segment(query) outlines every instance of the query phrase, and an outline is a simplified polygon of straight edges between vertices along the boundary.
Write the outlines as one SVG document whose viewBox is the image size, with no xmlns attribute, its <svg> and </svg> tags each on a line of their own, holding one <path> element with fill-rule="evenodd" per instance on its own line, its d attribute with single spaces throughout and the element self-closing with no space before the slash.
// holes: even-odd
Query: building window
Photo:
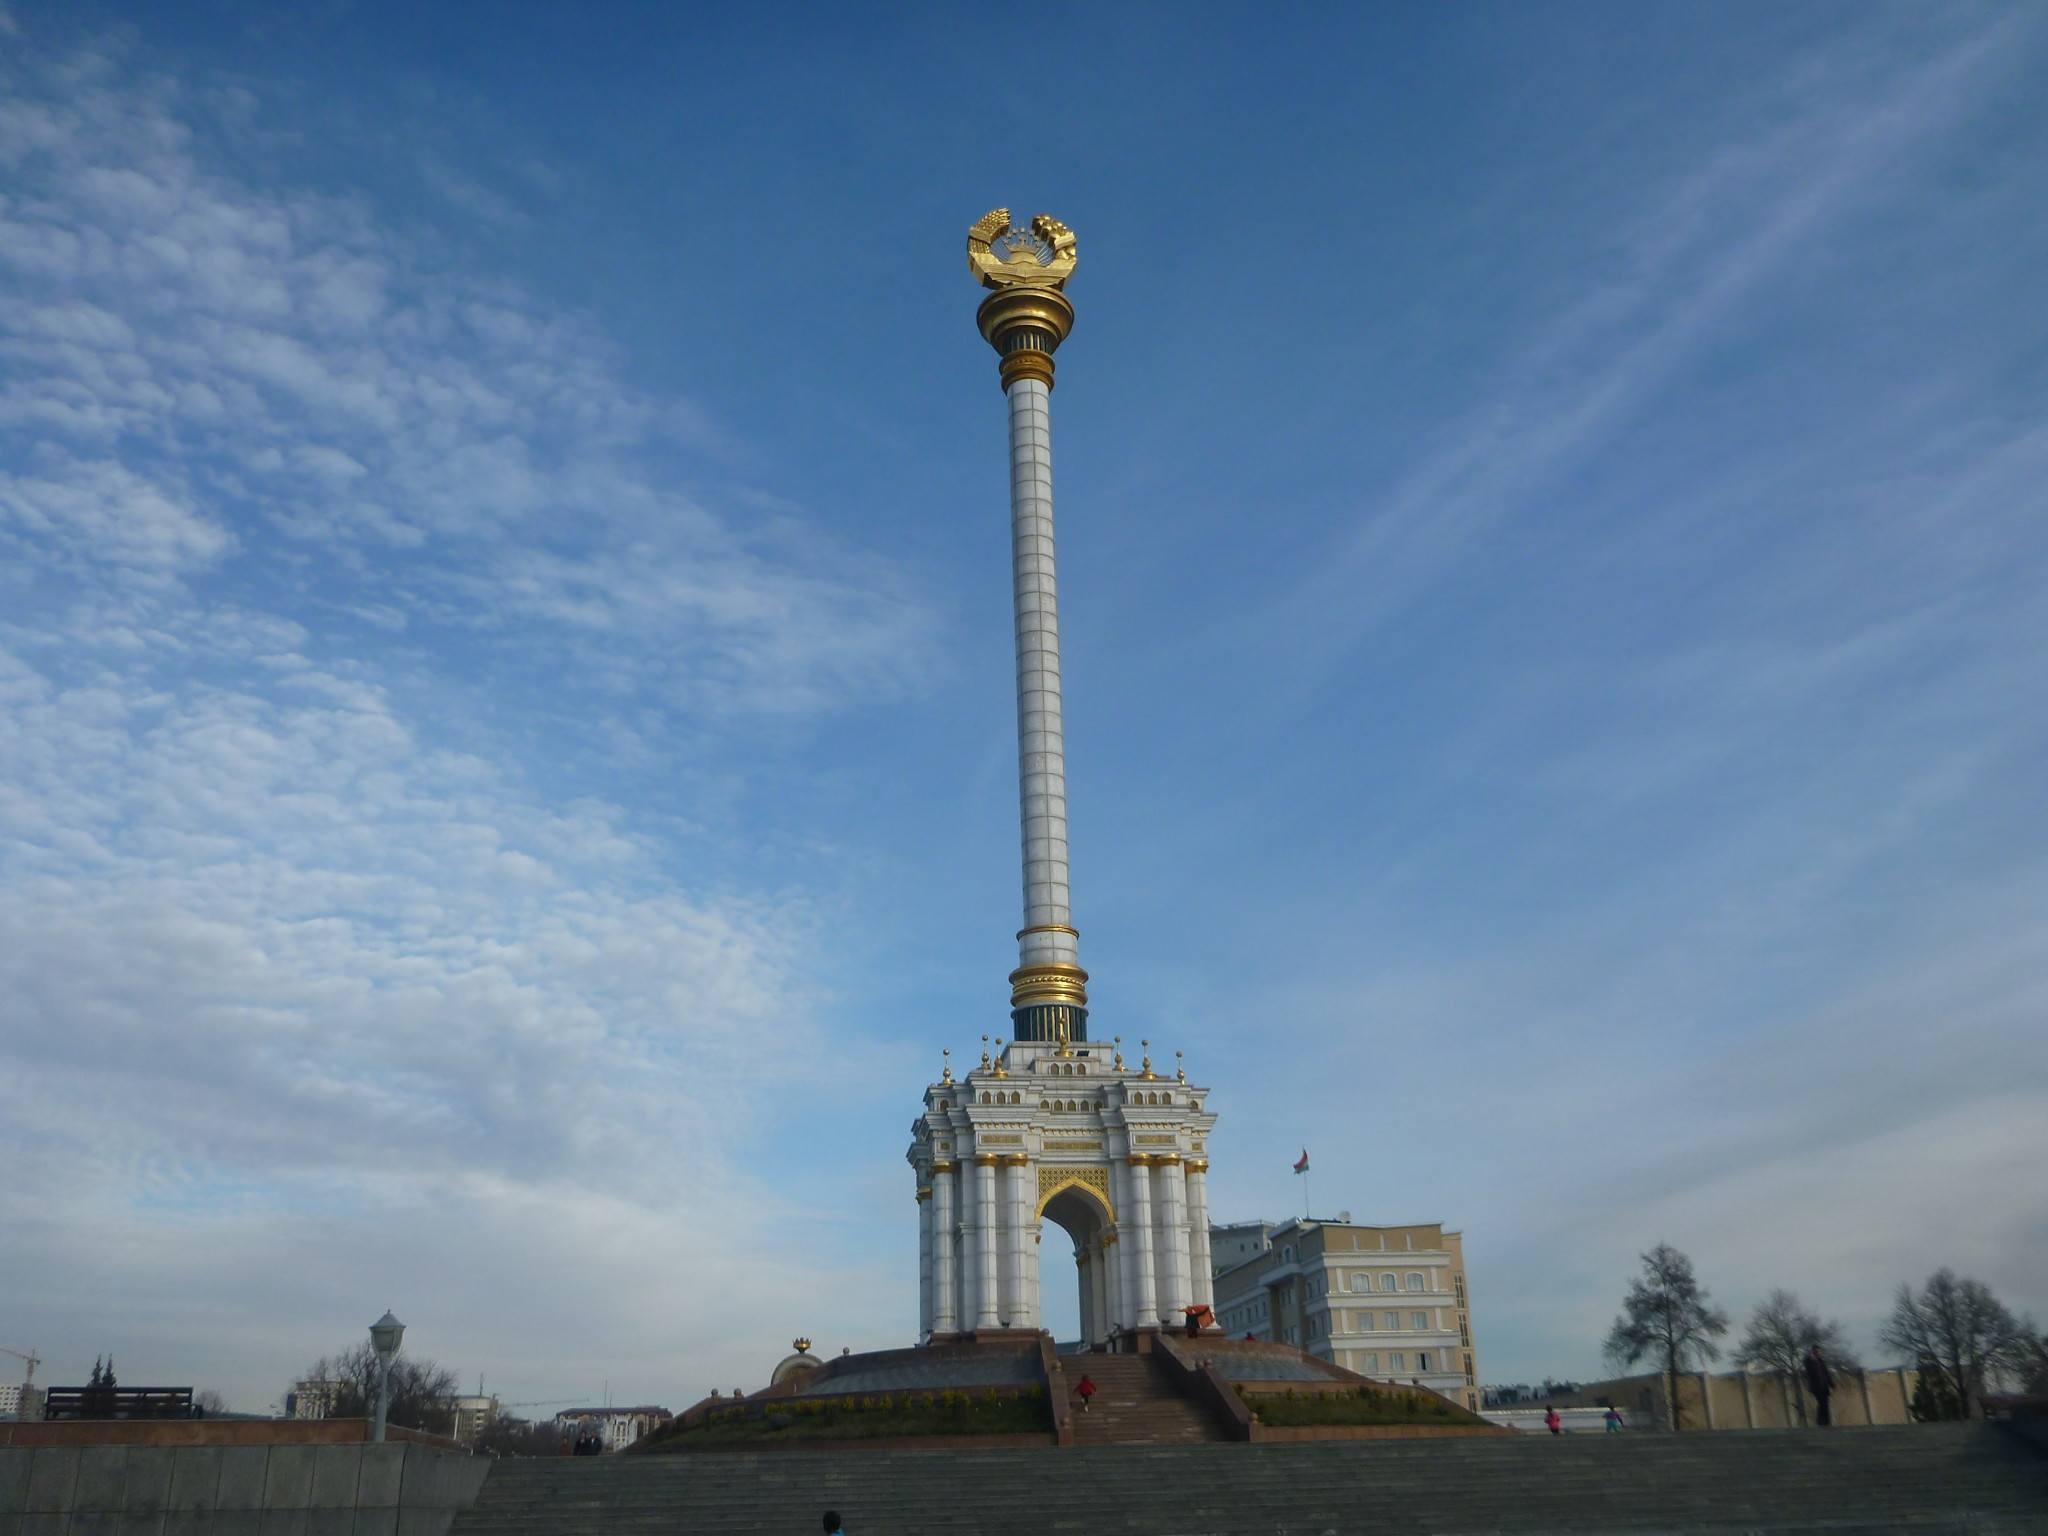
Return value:
<svg viewBox="0 0 2048 1536">
<path fill-rule="evenodd" d="M 1353 1273 L 1350 1277 L 1350 1289 L 1355 1292 L 1369 1289 L 1369 1277 L 1360 1273 Z"/>
<path fill-rule="evenodd" d="M 1367 1352 L 1364 1357 L 1364 1374 L 1373 1375 L 1379 1371 L 1379 1357 L 1377 1352 Z"/>
<path fill-rule="evenodd" d="M 1382 1291 L 1391 1292 L 1398 1289 L 1397 1278 L 1391 1273 L 1383 1273 L 1380 1278 L 1380 1284 Z"/>
<path fill-rule="evenodd" d="M 1466 1319 L 1462 1315 L 1459 1320 L 1460 1343 L 1469 1349 L 1471 1342 L 1469 1327 Z"/>
<path fill-rule="evenodd" d="M 1383 1325 L 1387 1331 L 1400 1331 L 1400 1314 L 1396 1312 L 1386 1312 L 1383 1318 Z"/>
<path fill-rule="evenodd" d="M 1404 1352 L 1393 1352 L 1389 1358 L 1391 1371 L 1397 1374 L 1406 1370 L 1405 1356 Z"/>
<path fill-rule="evenodd" d="M 1357 1313 L 1357 1331 L 1374 1331 L 1374 1315 L 1369 1311 Z"/>
<path fill-rule="evenodd" d="M 1426 1287 L 1424 1277 L 1419 1273 L 1410 1272 L 1406 1278 L 1407 1289 L 1411 1291 L 1423 1291 Z"/>
<path fill-rule="evenodd" d="M 1463 1357 L 1463 1365 L 1465 1378 L 1468 1385 L 1474 1384 L 1474 1368 L 1471 1354 L 1467 1353 Z"/>
<path fill-rule="evenodd" d="M 1417 1355 L 1417 1368 L 1419 1372 L 1428 1373 L 1435 1369 L 1433 1368 L 1431 1351 L 1420 1351 Z"/>
<path fill-rule="evenodd" d="M 1412 1312 L 1410 1316 L 1410 1327 L 1416 1331 L 1425 1331 L 1429 1329 L 1430 1325 L 1428 1314 L 1423 1312 Z"/>
</svg>

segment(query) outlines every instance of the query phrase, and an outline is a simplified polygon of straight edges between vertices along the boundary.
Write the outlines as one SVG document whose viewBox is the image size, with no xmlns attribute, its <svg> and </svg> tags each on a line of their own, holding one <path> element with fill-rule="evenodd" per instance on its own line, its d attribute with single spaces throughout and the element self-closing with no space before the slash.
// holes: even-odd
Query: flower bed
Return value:
<svg viewBox="0 0 2048 1536">
<path fill-rule="evenodd" d="M 640 1449 L 654 1453 L 793 1442 L 836 1442 L 933 1436 L 1050 1435 L 1053 1425 L 1045 1389 L 1035 1387 L 1017 1391 L 947 1391 L 774 1399 L 758 1405 L 743 1402 L 707 1413 L 701 1423 L 676 1427 L 649 1438 Z"/>
<path fill-rule="evenodd" d="M 1485 1421 L 1433 1394 L 1363 1387 L 1347 1390 L 1298 1392 L 1291 1388 L 1281 1392 L 1248 1392 L 1240 1385 L 1236 1390 L 1261 1426 L 1283 1427 L 1339 1425 L 1378 1426 L 1421 1426 L 1482 1425 Z"/>
</svg>

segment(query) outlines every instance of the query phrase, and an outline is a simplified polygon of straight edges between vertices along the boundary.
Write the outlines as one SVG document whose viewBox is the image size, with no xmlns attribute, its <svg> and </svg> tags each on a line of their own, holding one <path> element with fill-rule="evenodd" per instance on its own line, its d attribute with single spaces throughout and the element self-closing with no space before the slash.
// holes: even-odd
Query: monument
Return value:
<svg viewBox="0 0 2048 1536">
<path fill-rule="evenodd" d="M 1010 986 L 1010 1034 L 957 1079 L 950 1063 L 927 1089 L 908 1152 L 919 1205 L 920 1341 L 1041 1327 L 1040 1248 L 1048 1221 L 1072 1243 L 1083 1342 L 1099 1349 L 1213 1305 L 1206 1186 L 1207 1140 L 1216 1118 L 1184 1072 L 1156 1073 L 1145 1040 L 1137 1068 L 1126 1065 L 1119 1035 L 1107 1044 L 1089 1039 L 1088 999 L 1071 904 L 1053 512 L 1049 405 L 1057 350 L 1072 329 L 1076 313 L 1064 290 L 1077 261 L 1074 232 L 1045 214 L 1020 227 L 998 208 L 971 227 L 967 243 L 969 268 L 989 291 L 976 313 L 981 333 L 996 352 L 1008 409 L 1024 926 Z"/>
</svg>

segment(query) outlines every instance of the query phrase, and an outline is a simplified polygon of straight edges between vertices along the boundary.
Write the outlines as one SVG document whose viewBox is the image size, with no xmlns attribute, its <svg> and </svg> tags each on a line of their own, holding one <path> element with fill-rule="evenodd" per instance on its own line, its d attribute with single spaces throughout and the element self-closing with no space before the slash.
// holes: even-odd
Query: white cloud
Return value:
<svg viewBox="0 0 2048 1536">
<path fill-rule="evenodd" d="M 24 1176 L 0 1181 L 0 1289 L 40 1337 L 145 1349 L 170 1372 L 198 1338 L 247 1337 L 245 1358 L 191 1357 L 184 1373 L 255 1407 L 387 1302 L 409 1315 L 422 1351 L 582 1388 L 610 1368 L 622 1391 L 670 1400 L 759 1375 L 758 1343 L 790 1328 L 801 1269 L 780 1282 L 737 1254 L 789 1256 L 785 1203 L 749 1173 L 749 1148 L 785 1107 L 760 1091 L 763 1069 L 815 1054 L 813 928 L 802 894 L 697 877 L 673 814 L 651 825 L 601 794 L 542 788 L 553 756 L 521 733 L 614 732 L 625 701 L 642 722 L 811 718 L 904 686 L 928 622 L 892 568 L 795 521 L 729 513 L 660 470 L 692 405 L 642 397 L 618 381 L 605 338 L 506 284 L 455 275 L 362 203 L 248 180 L 207 134 L 253 132 L 260 106 L 187 123 L 206 86 L 168 83 L 117 52 L 54 60 L 29 48 L 0 65 L 0 275 L 12 297 L 0 323 L 0 1027 L 0 1159 Z M 590 688 L 551 694 L 543 721 L 501 680 L 505 668 L 587 669 Z M 480 634 L 497 675 L 474 677 L 464 650 Z"/>
</svg>

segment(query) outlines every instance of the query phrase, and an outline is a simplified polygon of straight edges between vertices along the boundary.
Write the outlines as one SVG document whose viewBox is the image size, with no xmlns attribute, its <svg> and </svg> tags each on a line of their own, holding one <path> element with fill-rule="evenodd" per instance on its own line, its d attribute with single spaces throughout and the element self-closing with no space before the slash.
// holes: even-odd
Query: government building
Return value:
<svg viewBox="0 0 2048 1536">
<path fill-rule="evenodd" d="M 1481 1399 L 1461 1235 L 1436 1223 L 1383 1227 L 1297 1218 L 1277 1225 L 1261 1221 L 1214 1226 L 1210 1233 L 1216 1318 L 1226 1332 L 1294 1346 L 1367 1377 L 1420 1383 L 1477 1412 Z"/>
</svg>

